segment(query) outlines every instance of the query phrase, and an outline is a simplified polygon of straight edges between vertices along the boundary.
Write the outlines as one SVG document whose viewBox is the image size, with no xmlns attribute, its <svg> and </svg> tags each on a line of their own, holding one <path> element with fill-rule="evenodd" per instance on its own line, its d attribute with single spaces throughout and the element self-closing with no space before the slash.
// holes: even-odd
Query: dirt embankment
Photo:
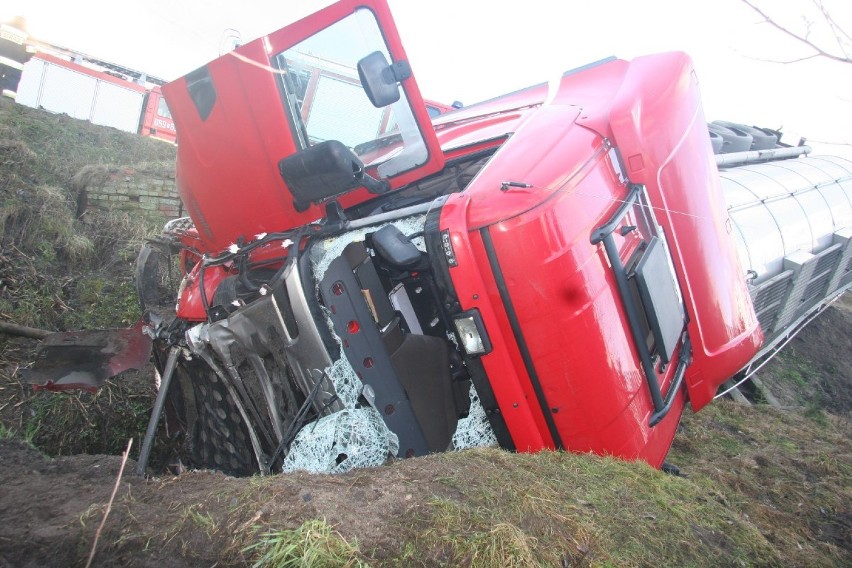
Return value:
<svg viewBox="0 0 852 568">
<path fill-rule="evenodd" d="M 798 335 L 793 338 L 771 364 L 762 369 L 758 374 L 770 387 L 770 391 L 783 405 L 793 407 L 800 406 L 811 411 L 823 410 L 830 413 L 848 417 L 852 407 L 852 293 L 848 292 L 816 318 Z"/>
<path fill-rule="evenodd" d="M 849 419 L 850 366 L 845 364 L 852 318 L 849 300 L 830 308 L 797 338 L 789 355 L 769 365 L 761 374 L 786 407 L 780 410 L 763 405 L 748 407 L 720 400 L 697 415 L 686 414 L 669 459 L 689 477 L 672 477 L 644 466 L 599 457 L 564 454 L 514 455 L 492 449 L 420 458 L 339 476 L 281 475 L 268 478 L 235 479 L 211 472 L 192 472 L 150 480 L 137 478 L 128 466 L 97 549 L 95 566 L 242 565 L 256 562 L 274 541 L 295 554 L 332 550 L 328 565 L 419 565 L 423 566 L 652 565 L 663 559 L 674 565 L 846 566 L 852 563 L 852 430 Z M 49 458 L 19 440 L 0 440 L 0 566 L 81 566 L 89 552 L 119 468 L 120 457 L 79 455 Z M 816 406 L 840 390 L 848 397 L 831 397 L 832 414 Z M 808 370 L 804 388 L 794 373 Z"/>
</svg>

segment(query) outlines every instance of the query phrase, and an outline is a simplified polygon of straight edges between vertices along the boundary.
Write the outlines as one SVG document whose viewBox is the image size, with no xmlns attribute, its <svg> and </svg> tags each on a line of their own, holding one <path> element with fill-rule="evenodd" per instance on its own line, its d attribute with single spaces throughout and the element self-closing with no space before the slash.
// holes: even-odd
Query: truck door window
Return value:
<svg viewBox="0 0 852 568">
<path fill-rule="evenodd" d="M 390 55 L 374 16 L 369 9 L 360 9 L 274 57 L 272 62 L 280 72 L 285 107 L 293 123 L 299 145 L 303 149 L 327 140 L 337 140 L 349 147 L 369 166 L 377 166 L 378 177 L 389 177 L 425 164 L 428 153 L 405 93 L 401 90 L 400 100 L 387 107 L 377 108 L 372 105 L 362 87 L 357 70 L 358 60 L 378 50 L 391 62 Z"/>
<path fill-rule="evenodd" d="M 171 119 L 172 117 L 171 113 L 164 98 L 160 97 L 158 103 L 157 111 L 157 115 L 163 117 Z"/>
</svg>

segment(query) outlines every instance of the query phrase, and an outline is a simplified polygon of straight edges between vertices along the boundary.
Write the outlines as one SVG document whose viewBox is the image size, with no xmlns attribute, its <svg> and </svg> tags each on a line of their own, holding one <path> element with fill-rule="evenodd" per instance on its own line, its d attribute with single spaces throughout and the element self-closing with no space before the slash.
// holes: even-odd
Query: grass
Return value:
<svg viewBox="0 0 852 568">
<path fill-rule="evenodd" d="M 112 539 L 104 542 L 98 555 L 116 562 L 133 557 L 140 566 L 180 558 L 185 565 L 314 566 L 478 567 L 589 566 L 849 566 L 852 556 L 848 543 L 852 497 L 852 439 L 847 421 L 829 414 L 823 427 L 796 411 L 740 406 L 719 401 L 696 415 L 687 415 L 669 458 L 689 477 L 673 477 L 642 464 L 604 457 L 557 452 L 518 454 L 493 449 L 437 454 L 337 476 L 297 474 L 239 480 L 203 471 L 131 484 L 116 510 Z M 89 467 L 77 458 L 59 458 L 55 463 L 62 470 L 64 459 L 76 465 L 75 491 L 85 491 Z M 736 438 L 740 452 L 730 457 L 719 451 Z M 62 526 L 79 525 L 77 513 Z"/>
<path fill-rule="evenodd" d="M 348 552 L 324 565 L 427 566 L 654 566 L 847 566 L 852 559 L 848 543 L 852 497 L 852 445 L 848 421 L 828 414 L 822 426 L 798 411 L 741 406 L 721 400 L 696 415 L 687 415 L 669 457 L 688 477 L 671 476 L 641 463 L 632 463 L 606 457 L 558 452 L 519 455 L 491 448 L 441 454 L 399 462 L 393 466 L 339 476 L 284 476 L 250 480 L 231 489 L 238 505 L 219 511 L 218 526 L 237 526 L 248 522 L 253 528 L 239 537 L 244 555 L 227 556 L 236 562 L 247 558 L 257 566 L 303 566 L 326 551 L 329 538 Z M 307 491 L 313 496 L 307 506 L 300 497 Z M 300 528 L 268 530 L 282 524 Z"/>
<path fill-rule="evenodd" d="M 51 455 L 100 454 L 118 455 L 123 451 L 129 438 L 140 440 L 144 435 L 154 393 L 153 379 L 146 385 L 141 381 L 128 382 L 119 378 L 108 382 L 96 393 L 73 391 L 65 393 L 41 392 L 30 393 L 24 400 L 25 409 L 22 416 L 21 435 L 34 445 Z M 134 449 L 134 455 L 138 456 L 139 444 Z"/>
<path fill-rule="evenodd" d="M 2 245 L 0 256 L 0 312 L 4 318 L 20 324 L 60 331 L 98 327 L 127 326 L 139 317 L 132 282 L 135 257 L 144 239 L 159 232 L 160 224 L 140 220 L 122 212 L 88 211 L 79 219 L 74 174 L 93 165 L 123 165 L 174 162 L 175 147 L 138 136 L 25 107 L 0 97 L 0 241 Z"/>
<path fill-rule="evenodd" d="M 797 387 L 805 387 L 810 381 L 811 376 L 816 374 L 811 368 L 808 362 L 804 360 L 793 352 L 786 351 L 779 354 L 778 357 L 781 367 L 780 378 Z"/>
<path fill-rule="evenodd" d="M 89 306 L 87 310 L 76 310 L 66 316 L 66 327 L 72 329 L 91 329 L 115 327 L 130 327 L 136 323 L 141 316 L 141 310 L 133 281 L 108 278 L 95 274 L 79 278 L 71 295 L 76 305 Z"/>
<path fill-rule="evenodd" d="M 11 174 L 3 180 L 8 187 L 30 182 L 36 177 L 40 183 L 56 187 L 65 187 L 69 185 L 74 175 L 86 165 L 130 165 L 174 161 L 175 146 L 159 141 L 130 134 L 111 128 L 101 127 L 63 115 L 53 115 L 17 104 L 3 96 L 0 100 L 0 167 Z M 4 183 L 0 182 L 0 191 Z"/>
<path fill-rule="evenodd" d="M 85 122 L 24 107 L 0 97 L 0 280 L 0 318 L 17 324 L 57 331 L 133 326 L 141 314 L 133 280 L 135 257 L 145 239 L 159 232 L 160 226 L 120 212 L 89 211 L 77 218 L 77 172 L 142 163 L 144 167 L 174 160 L 174 146 Z M 144 432 L 154 394 L 150 377 L 113 380 L 97 393 L 34 393 L 16 377 L 17 370 L 33 361 L 30 351 L 6 336 L 0 336 L 0 389 L 9 404 L 0 404 L 0 421 L 8 432 L 16 433 L 50 455 L 81 453 L 121 453 L 129 437 L 140 439 Z"/>
<path fill-rule="evenodd" d="M 431 500 L 413 548 L 432 551 L 442 565 L 497 566 L 520 566 L 649 565 L 664 557 L 670 565 L 687 565 L 702 557 L 717 564 L 732 564 L 741 559 L 762 563 L 780 560 L 759 532 L 706 493 L 706 489 L 686 479 L 672 477 L 645 465 L 606 458 L 560 453 L 515 455 L 491 450 L 470 452 L 464 459 L 475 463 L 468 467 L 479 473 L 458 485 L 461 495 Z"/>
<path fill-rule="evenodd" d="M 203 512 L 199 509 L 203 509 L 203 504 L 196 504 L 198 503 L 184 506 L 184 515 L 197 527 L 203 530 L 208 537 L 213 535 L 218 529 L 215 521 L 209 512 Z"/>
<path fill-rule="evenodd" d="M 850 555 L 843 534 L 848 535 L 849 504 L 852 500 L 852 447 L 850 443 L 848 419 L 824 414 L 820 420 L 811 419 L 803 412 L 781 411 L 763 407 L 745 408 L 722 400 L 692 418 L 689 430 L 677 436 L 670 459 L 676 463 L 689 464 L 701 474 L 690 477 L 692 481 L 725 493 L 727 498 L 761 533 L 772 547 L 778 549 L 791 565 L 843 565 L 843 554 Z M 731 437 L 738 440 L 740 451 L 722 458 L 719 451 Z M 742 427 L 735 432 L 721 426 L 727 421 L 738 422 Z"/>
<path fill-rule="evenodd" d="M 362 560 L 357 543 L 348 542 L 324 520 L 313 519 L 304 522 L 297 529 L 279 529 L 264 532 L 255 543 L 245 548 L 242 552 L 253 560 L 252 568 L 310 568 L 355 567 L 368 566 Z"/>
<path fill-rule="evenodd" d="M 198 473 L 174 480 L 134 485 L 120 537 L 112 543 L 119 559 L 162 547 L 173 561 L 178 557 L 269 566 L 644 566 L 661 564 L 691 566 L 849 566 L 852 562 L 848 538 L 852 516 L 852 445 L 848 422 L 811 405 L 802 413 L 716 403 L 697 415 L 687 415 L 669 458 L 690 476 L 671 477 L 640 463 L 565 453 L 514 454 L 492 449 L 431 456 L 343 476 L 280 476 L 269 479 L 231 480 Z M 0 256 L 0 314 L 18 323 L 52 329 L 123 326 L 138 316 L 130 271 L 139 244 L 152 230 L 126 215 L 106 213 L 76 218 L 72 178 L 86 164 L 114 165 L 158 161 L 175 150 L 169 146 L 21 107 L 0 99 L 0 218 L 3 247 Z M 32 393 L 16 379 L 17 363 L 25 364 L 26 355 L 9 355 L 17 343 L 0 337 L 0 440 L 22 436 L 50 454 L 121 453 L 129 437 L 142 438 L 154 392 L 149 377 L 112 381 L 97 394 Z M 810 384 L 813 365 L 791 356 L 785 380 L 795 388 Z"/>
</svg>

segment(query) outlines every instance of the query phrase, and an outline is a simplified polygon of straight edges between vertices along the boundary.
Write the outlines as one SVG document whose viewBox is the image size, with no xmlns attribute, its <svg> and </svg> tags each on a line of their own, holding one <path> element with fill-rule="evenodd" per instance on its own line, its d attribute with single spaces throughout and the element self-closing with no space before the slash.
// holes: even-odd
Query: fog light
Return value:
<svg viewBox="0 0 852 568">
<path fill-rule="evenodd" d="M 470 311 L 460 314 L 453 319 L 460 344 L 468 355 L 482 355 L 491 352 L 491 345 L 485 330 L 481 317 L 478 310 L 475 309 Z"/>
</svg>

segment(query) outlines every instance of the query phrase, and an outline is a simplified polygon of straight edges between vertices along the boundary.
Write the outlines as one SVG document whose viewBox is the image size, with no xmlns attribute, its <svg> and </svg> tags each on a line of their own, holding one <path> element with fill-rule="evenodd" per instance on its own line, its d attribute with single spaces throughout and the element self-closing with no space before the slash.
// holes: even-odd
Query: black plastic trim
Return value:
<svg viewBox="0 0 852 568">
<path fill-rule="evenodd" d="M 527 344 L 522 331 L 516 311 L 513 305 L 488 227 L 480 230 L 490 265 L 511 327 L 528 375 L 552 438 L 557 449 L 565 449 L 544 393 Z"/>
<path fill-rule="evenodd" d="M 643 191 L 643 185 L 631 184 L 625 199 L 610 219 L 593 232 L 589 242 L 594 245 L 603 244 L 616 281 L 618 292 L 627 317 L 629 330 L 643 370 L 655 410 L 648 425 L 654 426 L 662 420 L 670 408 L 676 394 L 681 386 L 685 371 L 691 361 L 691 349 L 687 332 L 683 331 L 683 341 L 675 376 L 664 398 L 662 394 L 657 373 L 642 331 L 641 317 L 642 305 L 637 305 L 628 283 L 628 276 L 619 254 L 618 248 L 613 237 L 613 233 L 621 221 L 638 201 Z"/>
<path fill-rule="evenodd" d="M 666 415 L 669 411 L 676 395 L 679 391 L 687 369 L 691 361 L 691 344 L 688 336 L 685 333 L 679 357 L 679 360 L 675 375 L 666 395 L 661 408 L 652 414 L 649 420 L 649 425 L 652 427 L 657 425 Z"/>
<path fill-rule="evenodd" d="M 206 121 L 211 113 L 216 101 L 217 97 L 216 91 L 209 70 L 206 65 L 199 68 L 187 74 L 185 78 L 189 95 L 195 106 L 202 121 Z"/>
<path fill-rule="evenodd" d="M 441 206 L 436 206 L 427 215 L 424 230 L 424 238 L 426 242 L 427 254 L 438 291 L 444 296 L 443 305 L 437 308 L 445 310 L 449 318 L 462 312 L 450 274 L 447 259 L 444 253 L 440 228 Z M 503 448 L 512 451 L 517 449 L 504 419 L 489 379 L 480 358 L 462 353 L 464 362 L 476 391 L 499 445 Z"/>
</svg>

